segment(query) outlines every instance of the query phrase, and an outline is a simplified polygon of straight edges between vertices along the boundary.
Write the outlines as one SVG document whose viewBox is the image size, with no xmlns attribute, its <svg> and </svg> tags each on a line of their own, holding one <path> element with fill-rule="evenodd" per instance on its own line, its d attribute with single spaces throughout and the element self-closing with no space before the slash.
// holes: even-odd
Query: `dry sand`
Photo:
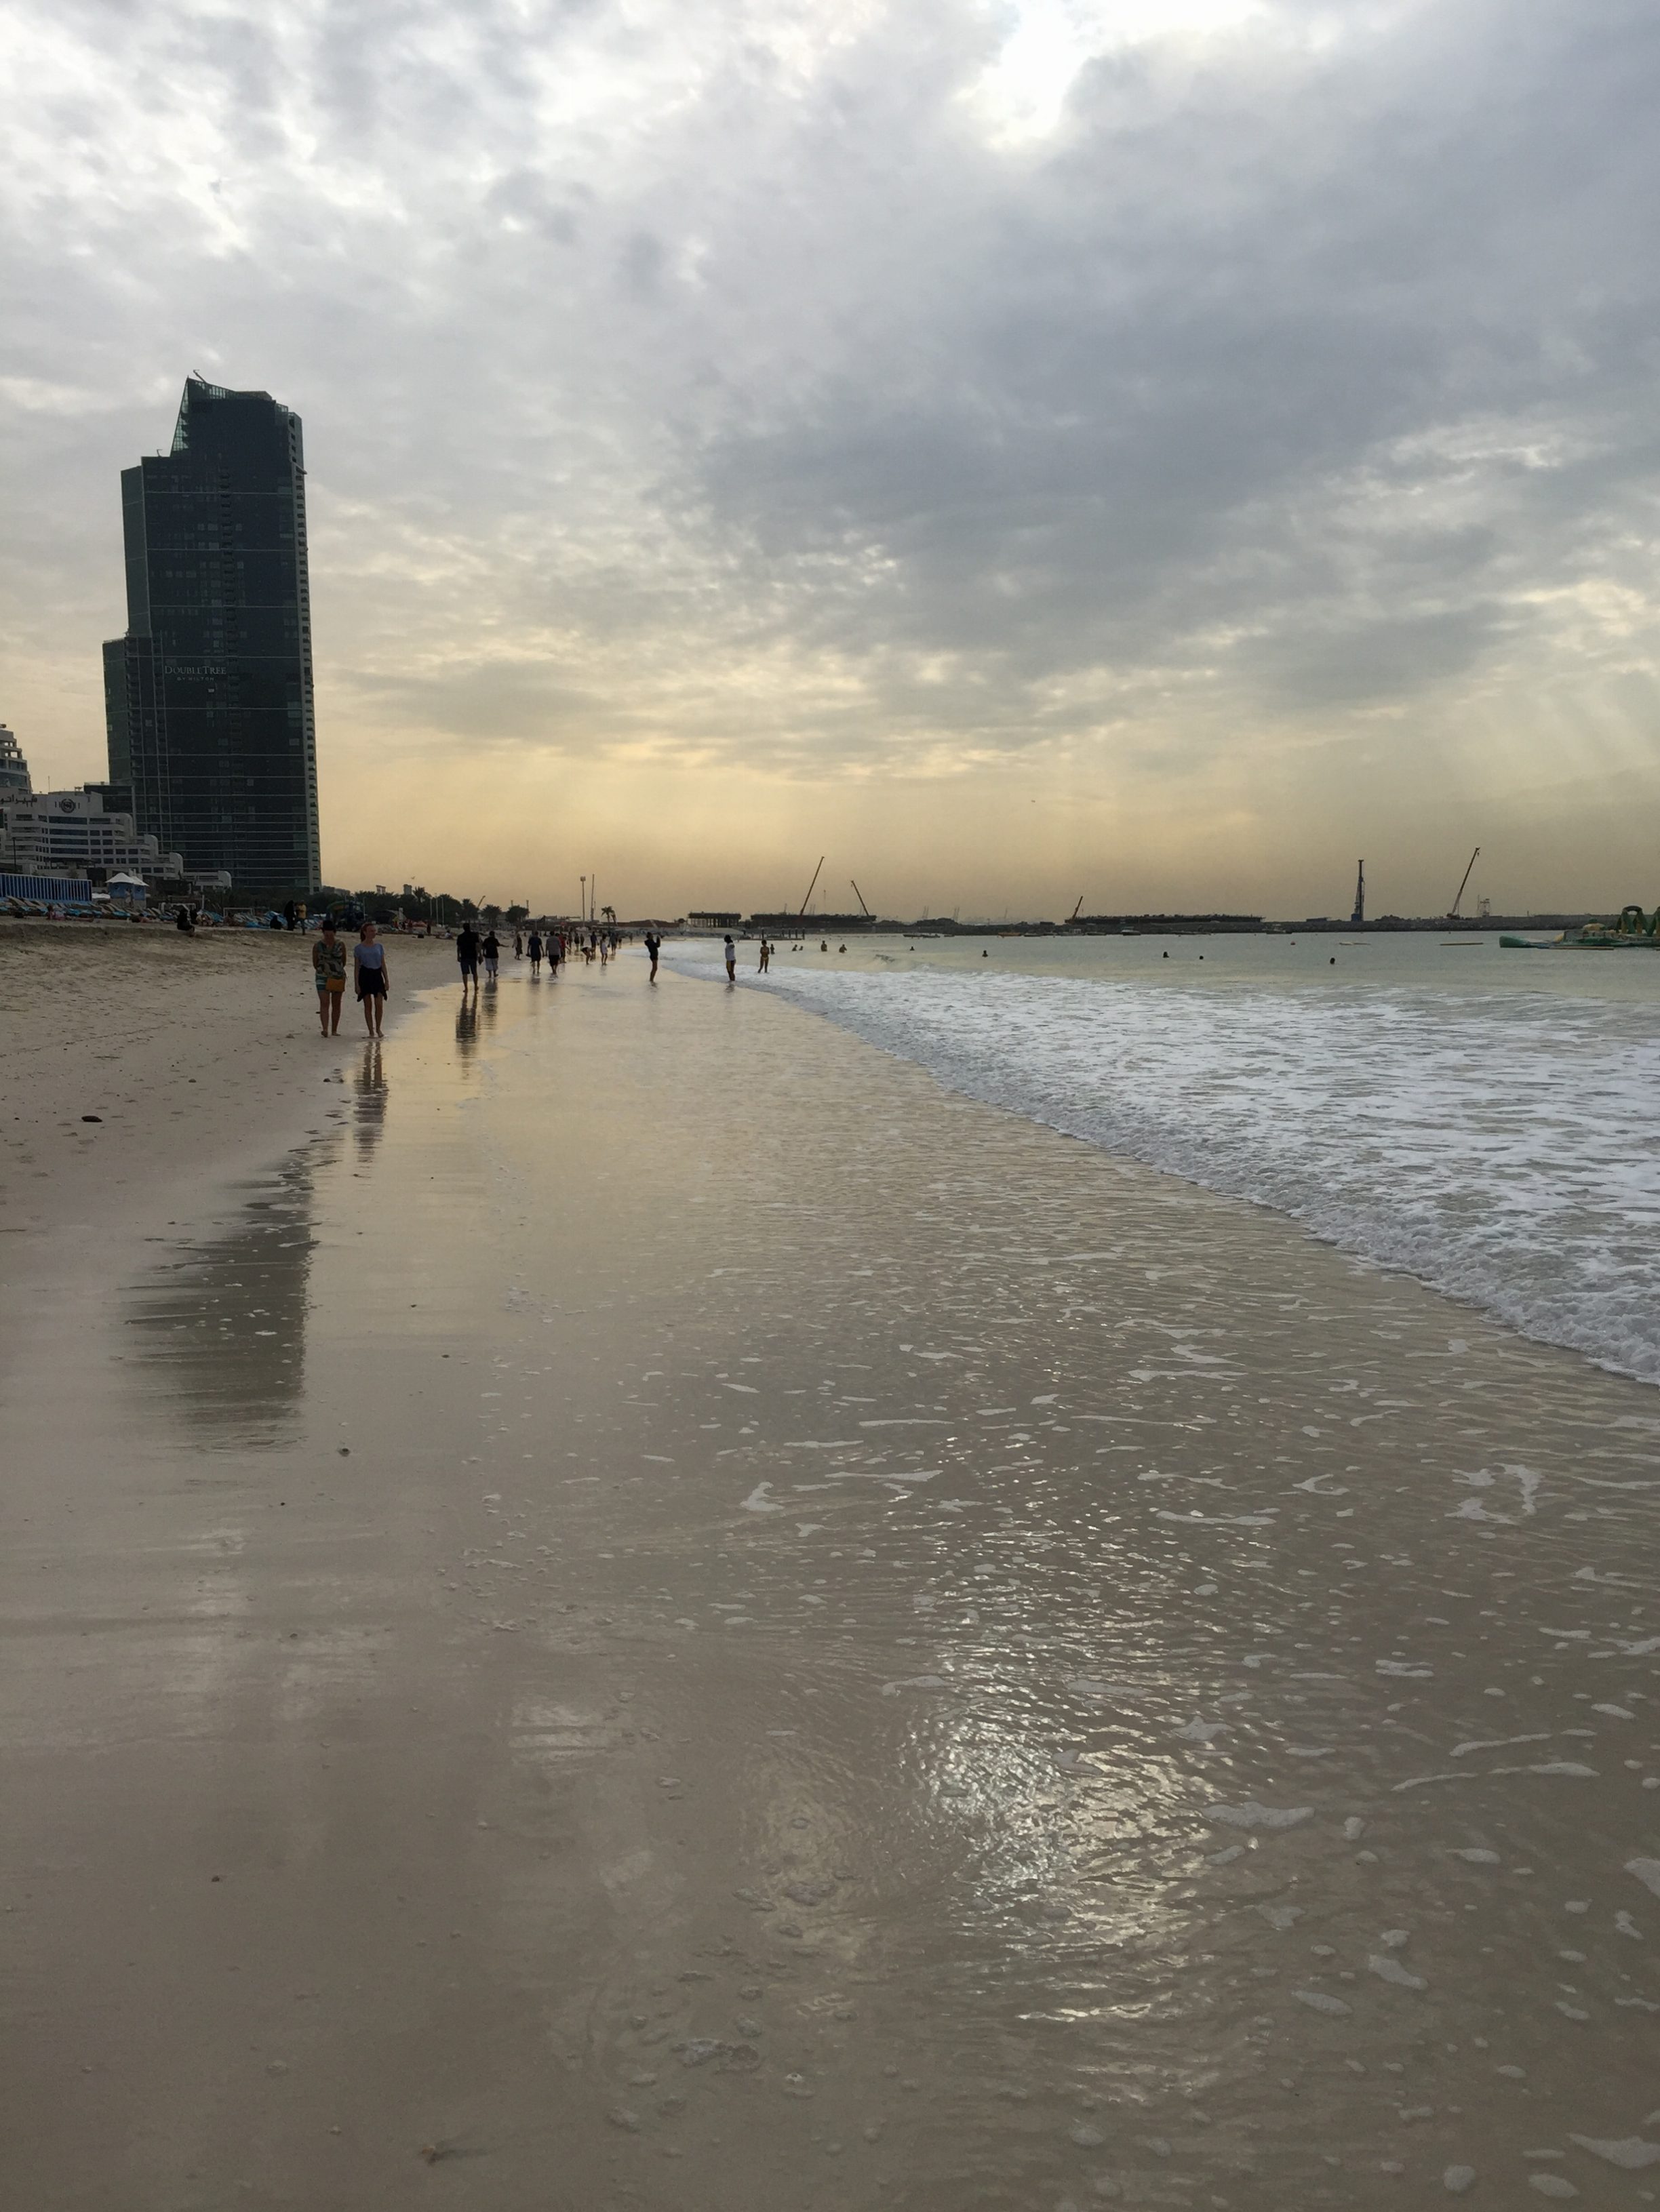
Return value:
<svg viewBox="0 0 1660 2212">
<path fill-rule="evenodd" d="M 346 1121 L 238 1188 L 203 1182 L 192 1214 L 8 1307 L 5 1747 L 10 2202 L 57 2212 L 398 2209 L 1073 2212 L 1098 2203 L 1270 2209 L 1420 2205 L 1472 2185 L 1484 2202 L 1649 2203 L 1660 2182 L 1660 1784 L 1656 1398 L 1310 1242 L 1287 1225 L 939 1091 L 925 1076 L 779 1004 L 671 977 L 654 994 L 632 962 L 417 1009 L 381 1050 L 347 1057 Z"/>
</svg>

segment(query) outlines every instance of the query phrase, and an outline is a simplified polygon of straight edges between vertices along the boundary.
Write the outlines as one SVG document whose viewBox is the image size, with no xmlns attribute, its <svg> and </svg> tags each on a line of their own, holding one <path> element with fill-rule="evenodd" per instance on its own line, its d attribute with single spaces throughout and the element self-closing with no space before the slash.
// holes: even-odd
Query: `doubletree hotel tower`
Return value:
<svg viewBox="0 0 1660 2212">
<path fill-rule="evenodd" d="M 110 782 L 129 792 L 138 831 L 182 854 L 192 872 L 228 871 L 236 885 L 269 893 L 314 890 L 320 877 L 302 442 L 300 417 L 262 392 L 232 392 L 193 377 L 185 381 L 170 454 L 148 457 L 122 473 L 128 635 L 104 645 Z"/>
</svg>

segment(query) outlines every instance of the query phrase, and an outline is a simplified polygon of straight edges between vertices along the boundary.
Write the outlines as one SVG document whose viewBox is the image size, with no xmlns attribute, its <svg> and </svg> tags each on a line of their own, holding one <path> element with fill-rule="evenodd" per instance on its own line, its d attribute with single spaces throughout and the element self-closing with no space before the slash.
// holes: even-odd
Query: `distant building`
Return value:
<svg viewBox="0 0 1660 2212">
<path fill-rule="evenodd" d="M 9 727 L 0 724 L 0 799 L 15 795 L 27 795 L 32 791 L 29 768 L 15 736 Z"/>
<path fill-rule="evenodd" d="M 735 929 L 741 925 L 743 917 L 739 912 L 708 910 L 691 913 L 688 917 L 689 924 L 695 928 L 723 929 Z"/>
<path fill-rule="evenodd" d="M 100 884 L 111 872 L 126 872 L 152 878 L 180 875 L 184 865 L 179 854 L 162 854 L 155 838 L 139 832 L 131 811 L 110 802 L 125 796 L 107 786 L 88 785 L 81 789 L 21 795 L 0 792 L 0 865 L 24 874 L 83 877 Z"/>
<path fill-rule="evenodd" d="M 181 851 L 190 869 L 228 872 L 240 887 L 304 896 L 321 884 L 302 441 L 300 417 L 263 392 L 234 392 L 192 376 L 185 385 L 170 454 L 149 456 L 121 474 L 128 604 L 128 634 L 103 647 L 111 782 L 128 789 L 139 830 L 167 851 Z"/>
</svg>

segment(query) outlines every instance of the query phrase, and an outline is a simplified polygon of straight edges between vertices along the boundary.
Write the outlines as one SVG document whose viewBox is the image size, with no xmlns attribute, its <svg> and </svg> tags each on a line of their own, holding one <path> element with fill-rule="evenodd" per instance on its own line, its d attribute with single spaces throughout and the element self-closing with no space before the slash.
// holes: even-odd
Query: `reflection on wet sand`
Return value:
<svg viewBox="0 0 1660 2212">
<path fill-rule="evenodd" d="M 126 1325 L 135 1334 L 140 1371 L 203 1443 L 275 1444 L 290 1433 L 303 1398 L 308 1282 L 314 1243 L 313 1159 L 303 1153 L 268 1186 L 245 1201 L 232 1228 L 210 1233 L 174 1257 L 158 1259 L 126 1294 Z"/>
<path fill-rule="evenodd" d="M 906 1070 L 880 1085 L 794 1026 L 733 1057 L 702 1003 L 703 1037 L 672 1035 L 711 1085 L 769 1100 L 740 1147 L 694 1145 L 664 1170 L 650 1131 L 653 1067 L 565 1030 L 595 1093 L 581 1189 L 542 1184 L 535 1247 L 498 1249 L 549 1332 L 496 1338 L 479 1414 L 488 1492 L 459 1580 L 482 1622 L 577 1650 L 638 1651 L 630 1720 L 658 1744 L 666 1835 L 701 1834 L 708 1887 L 638 1890 L 651 1927 L 605 2005 L 608 2087 L 641 2136 L 686 2148 L 682 2185 L 732 2194 L 763 2166 L 695 2147 L 639 2082 L 658 2049 L 710 2052 L 699 2111 L 739 2125 L 745 2070 L 801 2101 L 815 2128 L 765 2124 L 783 2166 L 842 2143 L 836 2203 L 1020 2208 L 1102 2201 L 1351 2207 L 1515 2163 L 1513 2082 L 1564 2117 L 1541 2136 L 1595 2192 L 1595 2157 L 1566 2146 L 1644 2128 L 1646 2061 L 1627 2039 L 1659 2007 L 1634 1863 L 1659 1868 L 1650 1785 L 1660 1787 L 1641 1571 L 1610 1575 L 1608 1542 L 1660 1552 L 1647 1496 L 1660 1432 L 1652 1396 L 1476 1321 L 1410 1284 L 1359 1271 L 1278 1223 L 938 1096 Z M 488 1131 L 499 1174 L 535 1172 L 505 1097 Z M 518 1467 L 525 1419 L 556 1437 L 550 1492 Z M 812 1095 L 812 1122 L 779 1106 L 795 1085 Z"/>
<path fill-rule="evenodd" d="M 376 1040 L 366 1045 L 354 1078 L 354 1133 L 360 1164 L 367 1164 L 385 1131 L 388 1088 L 384 1071 L 382 1042 Z"/>
<path fill-rule="evenodd" d="M 147 2135 L 105 2198 L 63 2185 L 84 2136 L 54 2129 L 29 2202 L 216 2207 L 240 2195 L 400 2212 L 425 2149 L 480 2212 L 550 2203 L 647 2212 L 1080 2212 L 1095 2203 L 1329 2212 L 1438 2201 L 1472 2169 L 1496 2203 L 1560 2178 L 1593 2207 L 1645 2201 L 1660 1937 L 1654 1397 L 1350 1262 L 1279 1223 L 964 1103 L 789 1011 L 678 981 L 633 997 L 597 975 L 568 982 L 556 1024 L 510 983 L 454 1025 L 441 1001 L 399 1033 L 396 1116 L 378 1055 L 356 1077 L 356 1141 L 286 1218 L 266 1210 L 145 1291 L 149 1368 L 169 1382 L 137 1522 L 149 1588 L 70 1684 L 106 1665 L 134 1756 L 114 1783 L 81 1757 L 47 1773 L 94 1877 L 55 1893 L 52 1943 L 82 1973 L 59 2068 L 24 2050 L 27 2109 L 46 2114 L 119 2052 L 123 2157 L 133 2101 L 188 2120 Z M 249 1400 L 243 1343 L 223 1310 L 304 1218 L 315 1311 L 297 1415 L 252 1468 L 237 1523 L 156 1477 L 210 1406 Z M 156 1942 L 112 1989 L 110 1947 L 140 1921 Z M 87 1899 L 119 1906 L 82 1940 Z M 64 1858 L 27 1831 L 28 1864 Z"/>
</svg>

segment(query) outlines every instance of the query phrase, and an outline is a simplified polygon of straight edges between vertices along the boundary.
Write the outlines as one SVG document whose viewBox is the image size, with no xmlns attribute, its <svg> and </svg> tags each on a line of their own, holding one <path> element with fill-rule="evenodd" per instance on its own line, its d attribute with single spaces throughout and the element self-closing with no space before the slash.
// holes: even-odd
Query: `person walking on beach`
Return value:
<svg viewBox="0 0 1660 2212">
<path fill-rule="evenodd" d="M 382 1034 L 382 1013 L 390 981 L 384 945 L 379 941 L 375 923 L 366 921 L 360 930 L 359 942 L 354 949 L 356 994 L 362 1005 L 368 1034 L 377 1041 Z"/>
<path fill-rule="evenodd" d="M 532 978 L 538 978 L 543 951 L 543 942 L 538 932 L 532 930 L 528 939 L 527 948 L 532 964 Z"/>
<path fill-rule="evenodd" d="M 729 932 L 724 939 L 724 957 L 727 975 L 729 984 L 735 983 L 737 955 L 735 943 Z"/>
<path fill-rule="evenodd" d="M 524 953 L 524 943 L 522 932 L 515 927 L 514 939 L 514 958 L 523 957 Z"/>
<path fill-rule="evenodd" d="M 332 921 L 325 921 L 319 941 L 313 945 L 312 956 L 321 1033 L 325 1038 L 337 1033 L 345 981 L 346 948 L 338 939 Z"/>
<path fill-rule="evenodd" d="M 648 981 L 654 984 L 657 981 L 661 940 L 660 936 L 651 931 L 647 931 L 643 939 L 644 946 L 648 954 L 650 962 Z"/>
<path fill-rule="evenodd" d="M 456 946 L 464 994 L 470 979 L 476 992 L 478 976 L 479 939 L 470 921 L 465 921 L 456 940 Z"/>
<path fill-rule="evenodd" d="M 495 932 L 492 928 L 483 939 L 482 946 L 485 972 L 488 978 L 493 981 L 497 980 L 500 948 Z"/>
</svg>

